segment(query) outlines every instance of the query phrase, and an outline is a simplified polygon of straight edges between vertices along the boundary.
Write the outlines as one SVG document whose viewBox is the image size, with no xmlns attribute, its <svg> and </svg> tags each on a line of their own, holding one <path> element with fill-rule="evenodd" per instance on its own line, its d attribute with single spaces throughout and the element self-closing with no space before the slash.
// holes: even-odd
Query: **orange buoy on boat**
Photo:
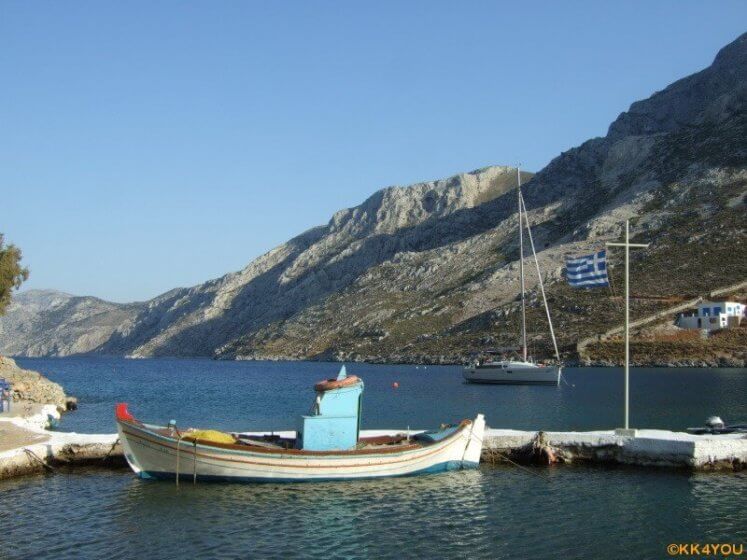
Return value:
<svg viewBox="0 0 747 560">
<path fill-rule="evenodd" d="M 314 387 L 317 392 L 322 392 L 351 386 L 356 384 L 360 381 L 358 377 L 353 374 L 342 379 L 328 379 L 316 383 Z"/>
</svg>

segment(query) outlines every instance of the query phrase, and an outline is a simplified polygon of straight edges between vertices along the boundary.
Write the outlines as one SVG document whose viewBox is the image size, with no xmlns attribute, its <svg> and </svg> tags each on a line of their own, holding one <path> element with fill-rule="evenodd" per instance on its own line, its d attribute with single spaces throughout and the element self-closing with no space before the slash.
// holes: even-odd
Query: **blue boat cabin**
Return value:
<svg viewBox="0 0 747 560">
<path fill-rule="evenodd" d="M 310 413 L 301 417 L 296 445 L 299 449 L 318 451 L 345 450 L 353 449 L 358 443 L 363 390 L 364 386 L 363 381 L 355 376 L 347 376 L 344 365 L 336 378 L 320 382 L 315 385 L 316 397 Z"/>
</svg>

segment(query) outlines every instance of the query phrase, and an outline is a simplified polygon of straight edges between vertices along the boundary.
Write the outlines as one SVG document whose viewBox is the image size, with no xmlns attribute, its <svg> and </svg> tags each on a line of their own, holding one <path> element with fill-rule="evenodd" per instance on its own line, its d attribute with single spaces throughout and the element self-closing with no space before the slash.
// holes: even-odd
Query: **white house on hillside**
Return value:
<svg viewBox="0 0 747 560">
<path fill-rule="evenodd" d="M 680 314 L 675 323 L 678 327 L 686 329 L 700 329 L 709 331 L 734 327 L 739 325 L 745 318 L 746 305 L 741 303 L 728 301 L 711 302 L 705 301 L 697 305 L 697 310 Z"/>
</svg>

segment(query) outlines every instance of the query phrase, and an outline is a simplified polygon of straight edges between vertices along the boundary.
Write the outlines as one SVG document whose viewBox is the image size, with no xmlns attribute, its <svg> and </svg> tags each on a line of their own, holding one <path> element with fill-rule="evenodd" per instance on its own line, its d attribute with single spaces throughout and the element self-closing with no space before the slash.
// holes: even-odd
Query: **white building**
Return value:
<svg viewBox="0 0 747 560">
<path fill-rule="evenodd" d="M 745 313 L 747 306 L 741 303 L 728 301 L 724 301 L 714 302 L 704 301 L 697 306 L 697 310 L 680 314 L 675 323 L 678 327 L 686 329 L 700 329 L 709 331 L 739 326 L 740 322 L 745 320 Z"/>
</svg>

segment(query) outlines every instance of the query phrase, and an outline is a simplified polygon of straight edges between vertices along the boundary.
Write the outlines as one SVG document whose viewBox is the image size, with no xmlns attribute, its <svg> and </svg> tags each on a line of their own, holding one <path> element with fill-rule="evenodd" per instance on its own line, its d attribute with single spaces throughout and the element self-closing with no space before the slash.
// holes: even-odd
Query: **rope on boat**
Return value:
<svg viewBox="0 0 747 560">
<path fill-rule="evenodd" d="M 463 454 L 461 462 L 462 463 L 462 467 L 464 467 L 464 461 L 466 454 L 466 452 L 472 440 L 474 425 L 474 421 L 472 421 L 469 435 L 467 439 L 467 442 L 464 448 Z"/>
<path fill-rule="evenodd" d="M 179 488 L 179 471 L 180 449 L 180 444 L 183 437 L 180 432 L 177 440 L 176 449 L 176 466 L 175 473 L 176 487 Z"/>
<path fill-rule="evenodd" d="M 50 472 L 54 472 L 56 470 L 52 466 L 47 463 L 31 450 L 27 448 L 23 448 L 23 451 L 30 457 L 34 459 L 40 463 L 46 470 Z"/>
<path fill-rule="evenodd" d="M 193 485 L 196 485 L 197 479 L 197 469 L 196 465 L 197 447 L 197 440 L 196 437 L 193 441 L 194 448 L 193 451 Z"/>
</svg>

